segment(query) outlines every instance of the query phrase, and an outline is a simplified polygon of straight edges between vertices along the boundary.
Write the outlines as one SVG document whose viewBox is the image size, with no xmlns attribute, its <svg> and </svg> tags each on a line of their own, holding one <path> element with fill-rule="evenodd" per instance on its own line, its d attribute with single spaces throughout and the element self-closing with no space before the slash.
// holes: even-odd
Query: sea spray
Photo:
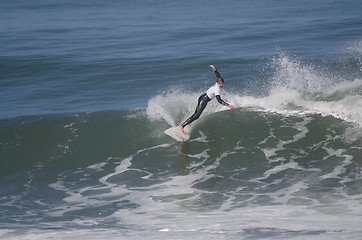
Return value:
<svg viewBox="0 0 362 240">
<path fill-rule="evenodd" d="M 362 115 L 360 110 L 362 105 L 362 79 L 357 79 L 350 81 L 339 77 L 333 78 L 334 74 L 323 71 L 310 64 L 305 64 L 289 57 L 281 53 L 278 58 L 273 58 L 273 64 L 274 76 L 271 80 L 269 95 L 262 97 L 242 96 L 236 95 L 232 97 L 236 105 L 242 107 L 256 107 L 265 111 L 275 112 L 287 115 L 294 114 L 317 114 L 328 115 L 361 125 L 362 123 Z"/>
<path fill-rule="evenodd" d="M 170 91 L 155 96 L 149 100 L 148 105 L 146 110 L 149 118 L 153 120 L 158 120 L 165 121 L 172 127 L 179 125 L 187 118 L 193 114 L 197 106 L 198 99 L 202 92 L 198 93 L 186 92 L 188 91 L 182 92 L 182 90 L 175 91 Z M 214 101 L 210 102 L 206 108 L 201 116 L 205 116 L 209 114 L 228 109 L 220 104 L 219 105 L 215 99 Z M 232 95 L 226 94 L 227 98 L 232 98 Z"/>
</svg>

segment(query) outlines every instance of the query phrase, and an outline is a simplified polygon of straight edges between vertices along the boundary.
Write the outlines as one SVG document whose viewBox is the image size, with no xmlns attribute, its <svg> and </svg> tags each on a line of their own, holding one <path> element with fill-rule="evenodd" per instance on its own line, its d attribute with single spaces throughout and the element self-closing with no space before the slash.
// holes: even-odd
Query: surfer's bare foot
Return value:
<svg viewBox="0 0 362 240">
<path fill-rule="evenodd" d="M 181 126 L 180 126 L 176 129 L 184 135 L 186 135 L 184 131 L 184 128 Z"/>
</svg>

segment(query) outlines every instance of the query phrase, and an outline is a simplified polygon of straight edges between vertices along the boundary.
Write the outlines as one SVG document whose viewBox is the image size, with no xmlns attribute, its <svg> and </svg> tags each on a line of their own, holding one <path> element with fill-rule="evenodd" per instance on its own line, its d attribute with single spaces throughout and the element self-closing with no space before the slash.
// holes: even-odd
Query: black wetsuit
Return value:
<svg viewBox="0 0 362 240">
<path fill-rule="evenodd" d="M 195 110 L 195 113 L 184 122 L 181 126 L 184 127 L 191 123 L 199 118 L 201 114 L 204 110 L 206 107 L 208 102 L 211 101 L 211 100 L 207 93 L 204 93 L 199 97 L 197 106 Z M 219 94 L 217 95 L 215 95 L 215 96 L 219 103 L 225 106 L 228 106 L 229 104 L 222 100 Z M 214 71 L 216 75 L 217 78 L 222 78 L 216 69 Z M 213 88 L 216 86 L 212 86 L 208 91 Z"/>
</svg>

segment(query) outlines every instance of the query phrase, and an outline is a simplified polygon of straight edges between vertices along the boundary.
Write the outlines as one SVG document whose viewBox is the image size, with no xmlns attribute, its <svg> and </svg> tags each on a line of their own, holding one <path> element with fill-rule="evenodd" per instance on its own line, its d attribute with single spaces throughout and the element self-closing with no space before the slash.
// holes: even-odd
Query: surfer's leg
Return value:
<svg viewBox="0 0 362 240">
<path fill-rule="evenodd" d="M 184 133 L 183 128 L 194 121 L 198 119 L 205 108 L 206 108 L 208 101 L 210 101 L 206 94 L 202 94 L 198 100 L 198 104 L 196 108 L 195 113 L 184 122 L 178 129 L 183 133 Z"/>
<path fill-rule="evenodd" d="M 197 106 L 194 113 L 195 115 L 201 107 L 201 103 L 204 96 L 204 94 L 199 97 Z"/>
</svg>

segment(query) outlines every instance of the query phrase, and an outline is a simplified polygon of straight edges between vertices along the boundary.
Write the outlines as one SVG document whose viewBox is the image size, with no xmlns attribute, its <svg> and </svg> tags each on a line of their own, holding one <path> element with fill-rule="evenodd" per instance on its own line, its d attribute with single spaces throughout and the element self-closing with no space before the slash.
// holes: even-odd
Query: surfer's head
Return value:
<svg viewBox="0 0 362 240">
<path fill-rule="evenodd" d="M 222 88 L 224 83 L 224 79 L 222 77 L 218 77 L 217 79 L 217 83 L 220 89 L 221 88 Z"/>
</svg>

